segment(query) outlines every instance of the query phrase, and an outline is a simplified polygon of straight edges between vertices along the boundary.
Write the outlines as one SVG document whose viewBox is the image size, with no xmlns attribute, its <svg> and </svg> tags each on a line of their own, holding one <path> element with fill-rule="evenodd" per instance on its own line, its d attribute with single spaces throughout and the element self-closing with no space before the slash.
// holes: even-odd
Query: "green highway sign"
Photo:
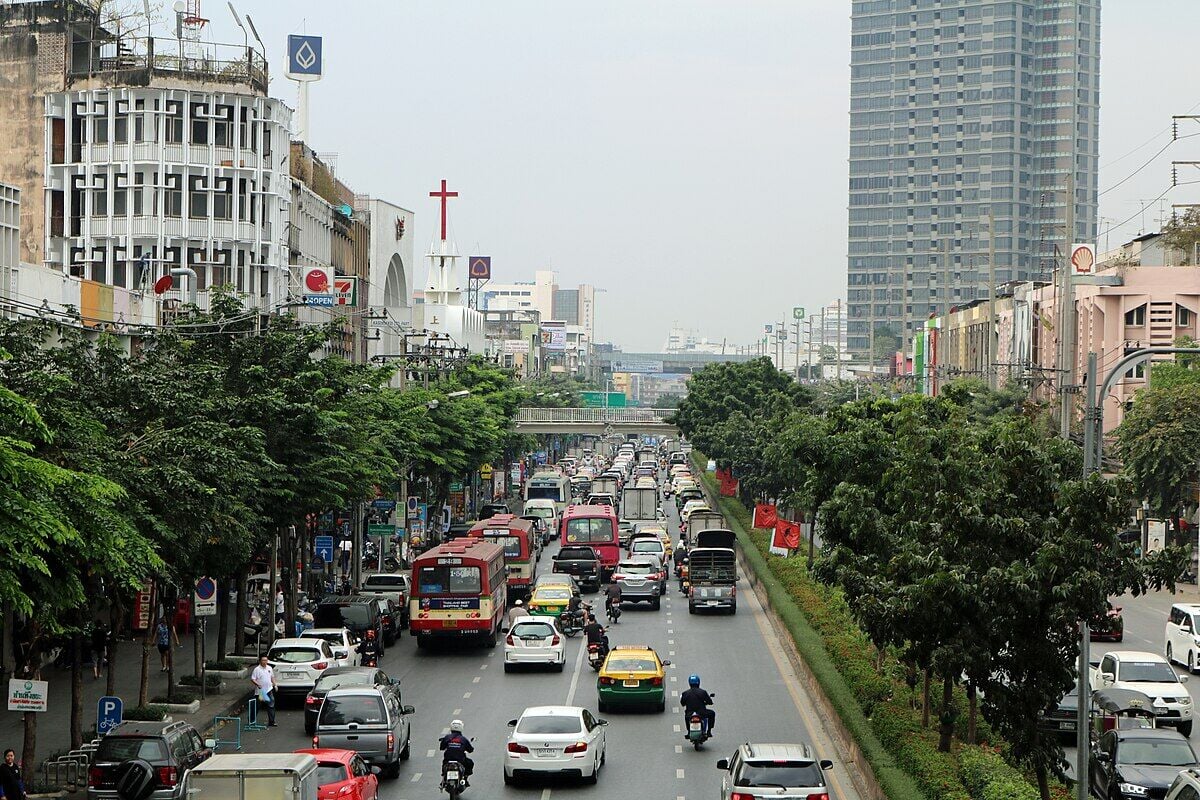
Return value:
<svg viewBox="0 0 1200 800">
<path fill-rule="evenodd" d="M 793 319 L 800 320 L 805 319 L 805 309 L 802 307 L 794 307 L 792 313 Z"/>
<path fill-rule="evenodd" d="M 395 535 L 396 527 L 390 524 L 368 524 L 367 529 L 368 537 L 386 538 L 390 538 Z"/>
<path fill-rule="evenodd" d="M 463 492 L 463 484 L 460 480 L 451 482 L 449 487 L 449 491 L 454 492 Z"/>
</svg>

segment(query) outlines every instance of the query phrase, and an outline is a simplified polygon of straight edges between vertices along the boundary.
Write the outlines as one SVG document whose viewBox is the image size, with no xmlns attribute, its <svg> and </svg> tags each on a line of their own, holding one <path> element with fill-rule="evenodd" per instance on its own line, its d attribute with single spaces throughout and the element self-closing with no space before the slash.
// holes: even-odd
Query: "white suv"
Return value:
<svg viewBox="0 0 1200 800">
<path fill-rule="evenodd" d="M 1171 608 L 1165 627 L 1165 655 L 1168 661 L 1185 665 L 1191 673 L 1200 667 L 1200 604 L 1176 603 Z"/>
<path fill-rule="evenodd" d="M 289 638 L 276 640 L 267 653 L 268 662 L 274 671 L 278 694 L 305 694 L 312 690 L 321 673 L 330 666 L 342 666 L 341 662 L 336 659 L 328 642 L 323 639 L 307 638 Z"/>
<path fill-rule="evenodd" d="M 1109 687 L 1135 690 L 1150 697 L 1156 716 L 1156 727 L 1176 727 L 1185 737 L 1190 736 L 1193 725 L 1193 706 L 1192 699 L 1183 683 L 1188 680 L 1186 676 L 1179 676 L 1164 658 L 1154 653 L 1130 651 L 1112 651 L 1104 654 L 1098 666 L 1089 670 L 1092 689 Z"/>
</svg>

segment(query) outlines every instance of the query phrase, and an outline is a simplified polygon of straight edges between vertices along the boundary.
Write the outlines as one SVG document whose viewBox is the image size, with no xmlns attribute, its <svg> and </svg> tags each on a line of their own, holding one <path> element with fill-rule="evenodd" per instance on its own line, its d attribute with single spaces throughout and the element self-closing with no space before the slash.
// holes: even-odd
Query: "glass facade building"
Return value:
<svg viewBox="0 0 1200 800">
<path fill-rule="evenodd" d="M 909 336 L 930 315 L 989 295 L 989 212 L 994 217 L 995 277 L 998 284 L 1012 280 L 1049 279 L 1071 241 L 1096 241 L 1098 146 L 1100 0 L 854 0 L 852 10 L 847 314 L 849 351 L 866 357 L 880 331 Z M 1073 164 L 1075 176 L 1075 232 L 1066 237 L 1068 180 Z"/>
</svg>

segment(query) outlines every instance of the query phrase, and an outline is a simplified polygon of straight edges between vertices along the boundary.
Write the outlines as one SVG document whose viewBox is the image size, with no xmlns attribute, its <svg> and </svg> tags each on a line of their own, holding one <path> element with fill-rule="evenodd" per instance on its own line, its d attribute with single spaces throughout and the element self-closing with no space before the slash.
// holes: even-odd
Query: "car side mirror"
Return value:
<svg viewBox="0 0 1200 800">
<path fill-rule="evenodd" d="M 1189 676 L 1185 675 L 1181 675 L 1183 676 L 1179 676 L 1179 682 L 1184 683 L 1188 682 Z"/>
<path fill-rule="evenodd" d="M 400 686 L 401 682 L 399 678 L 391 678 L 390 681 L 390 685 L 395 686 Z"/>
<path fill-rule="evenodd" d="M 662 662 L 663 666 L 669 666 L 673 663 L 669 660 L 665 660 Z"/>
<path fill-rule="evenodd" d="M 1099 762 L 1106 763 L 1111 762 L 1111 755 L 1104 751 L 1098 751 L 1093 754 L 1093 758 Z"/>
<path fill-rule="evenodd" d="M 382 769 L 378 766 L 371 766 L 370 769 L 371 774 L 378 776 L 382 773 Z"/>
<path fill-rule="evenodd" d="M 721 770 L 729 770 L 729 759 L 719 759 L 716 763 L 717 768 Z"/>
<path fill-rule="evenodd" d="M 345 658 L 349 656 L 349 651 L 346 649 L 336 649 L 335 652 L 335 656 L 339 658 Z"/>
<path fill-rule="evenodd" d="M 596 720 L 597 724 L 602 726 L 606 726 L 609 724 L 608 720 L 604 719 L 600 719 Z"/>
<path fill-rule="evenodd" d="M 1107 685 L 1111 685 L 1114 681 L 1114 677 L 1113 673 L 1101 672 L 1100 675 L 1101 682 Z"/>
<path fill-rule="evenodd" d="M 516 719 L 512 719 L 507 722 L 507 726 L 510 727 L 515 727 L 517 724 L 518 720 Z"/>
<path fill-rule="evenodd" d="M 828 759 L 823 759 L 819 762 L 822 769 L 831 769 L 833 766 L 833 761 Z"/>
<path fill-rule="evenodd" d="M 411 715 L 415 713 L 415 708 L 411 705 L 403 705 L 400 710 L 402 715 Z"/>
<path fill-rule="evenodd" d="M 208 738 L 204 740 L 204 742 L 206 748 L 212 749 L 216 747 L 216 739 L 212 738 Z"/>
</svg>

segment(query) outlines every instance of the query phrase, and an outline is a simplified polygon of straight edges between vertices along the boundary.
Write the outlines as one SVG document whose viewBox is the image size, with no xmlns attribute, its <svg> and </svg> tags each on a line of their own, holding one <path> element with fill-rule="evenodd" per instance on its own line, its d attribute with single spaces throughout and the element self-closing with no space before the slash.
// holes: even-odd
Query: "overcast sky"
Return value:
<svg viewBox="0 0 1200 800">
<path fill-rule="evenodd" d="M 417 212 L 416 249 L 424 253 L 436 233 L 437 205 L 427 194 L 444 177 L 462 196 L 451 204 L 451 234 L 464 254 L 491 254 L 495 281 L 531 280 L 535 269 L 554 268 L 563 287 L 587 282 L 607 290 L 597 298 L 597 334 L 631 351 L 660 349 L 673 322 L 734 345 L 754 340 L 766 322 L 788 316 L 794 304 L 814 309 L 845 294 L 849 2 L 837 0 L 410 0 L 235 0 L 254 19 L 274 67 L 272 93 L 295 105 L 295 85 L 281 76 L 286 34 L 301 32 L 324 35 L 326 74 L 311 92 L 310 146 L 338 153 L 338 174 L 357 191 L 387 199 Z M 1101 192 L 1131 174 L 1169 141 L 1170 116 L 1200 108 L 1193 33 L 1200 28 L 1198 0 L 1106 0 L 1102 18 Z M 1200 136 L 1175 143 L 1131 179 L 1101 197 L 1101 248 L 1111 219 L 1111 246 L 1141 231 L 1140 202 L 1156 197 L 1170 185 L 1170 159 L 1200 160 Z M 242 40 L 223 2 L 205 0 L 204 11 L 216 41 Z M 1168 203 L 1200 201 L 1200 183 L 1166 193 Z M 1157 202 L 1145 212 L 1145 228 L 1156 228 Z M 1200 132 L 1200 123 L 1187 123 L 1182 132 Z"/>
</svg>

